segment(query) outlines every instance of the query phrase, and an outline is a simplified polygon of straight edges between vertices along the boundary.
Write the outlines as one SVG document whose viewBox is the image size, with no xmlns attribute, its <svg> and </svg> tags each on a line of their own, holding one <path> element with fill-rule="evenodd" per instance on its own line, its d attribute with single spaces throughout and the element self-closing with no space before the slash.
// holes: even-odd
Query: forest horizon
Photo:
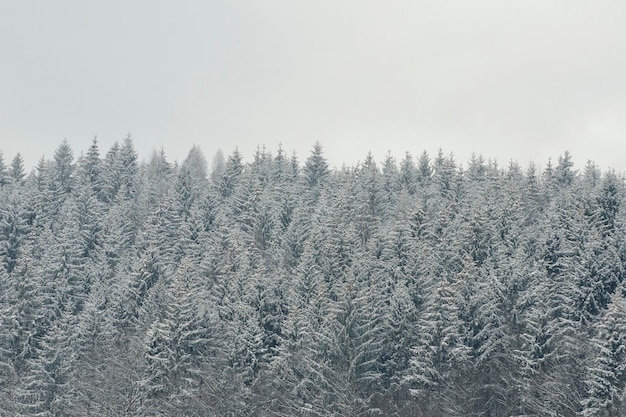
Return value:
<svg viewBox="0 0 626 417">
<path fill-rule="evenodd" d="M 249 162 L 237 149 L 226 156 L 216 155 L 210 164 L 196 145 L 181 163 L 170 162 L 162 149 L 141 162 L 130 135 L 103 152 L 96 139 L 79 158 L 65 140 L 28 174 L 19 153 L 9 162 L 0 154 L 0 416 L 385 416 L 408 417 L 481 416 L 626 416 L 626 194 L 624 174 L 601 170 L 592 161 L 578 168 L 567 151 L 544 166 L 505 164 L 475 154 L 463 165 L 442 151 L 375 161 L 370 153 L 358 165 L 331 169 L 318 142 L 305 157 L 259 146 Z"/>
</svg>

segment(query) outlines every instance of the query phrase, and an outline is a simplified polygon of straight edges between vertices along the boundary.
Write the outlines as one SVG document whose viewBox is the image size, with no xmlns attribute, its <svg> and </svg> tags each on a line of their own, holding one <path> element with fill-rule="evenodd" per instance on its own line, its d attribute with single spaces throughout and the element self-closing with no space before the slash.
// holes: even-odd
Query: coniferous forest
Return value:
<svg viewBox="0 0 626 417">
<path fill-rule="evenodd" d="M 74 150 L 64 141 L 29 174 L 20 156 L 0 162 L 0 416 L 456 416 L 626 416 L 626 253 L 623 175 L 599 170 L 592 162 L 576 168 L 567 152 L 546 166 L 499 165 L 478 155 L 462 162 L 443 152 L 377 160 L 366 154 L 358 165 L 331 170 L 319 143 L 303 158 L 262 147 L 247 160 L 238 150 L 209 164 L 196 146 L 182 163 L 174 163 L 163 150 L 140 162 L 130 136 L 106 151 L 95 140 L 87 150 Z"/>
</svg>

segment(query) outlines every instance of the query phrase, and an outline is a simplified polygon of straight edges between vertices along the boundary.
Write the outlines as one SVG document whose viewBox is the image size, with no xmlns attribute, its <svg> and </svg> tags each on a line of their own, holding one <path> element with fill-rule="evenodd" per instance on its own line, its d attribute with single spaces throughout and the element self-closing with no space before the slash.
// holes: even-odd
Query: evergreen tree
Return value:
<svg viewBox="0 0 626 417">
<path fill-rule="evenodd" d="M 73 176 L 74 172 L 73 157 L 73 151 L 65 139 L 55 151 L 54 159 L 54 163 L 52 167 L 52 184 L 51 184 L 53 192 L 60 197 L 61 196 L 69 194 L 73 187 Z"/>
<path fill-rule="evenodd" d="M 410 371 L 406 378 L 412 389 L 422 410 L 422 415 L 442 416 L 462 414 L 463 400 L 461 386 L 465 382 L 463 378 L 469 363 L 469 349 L 465 344 L 465 328 L 461 318 L 461 312 L 458 306 L 462 296 L 459 290 L 459 283 L 454 280 L 449 282 L 447 278 L 443 278 L 436 284 L 427 300 L 424 312 L 420 319 L 417 344 L 413 348 L 411 359 Z"/>
<path fill-rule="evenodd" d="M 310 155 L 305 162 L 304 171 L 304 176 L 307 186 L 311 188 L 314 188 L 319 185 L 323 185 L 324 181 L 328 178 L 329 174 L 328 164 L 325 157 L 323 155 L 323 150 L 320 143 L 316 142 Z"/>
<path fill-rule="evenodd" d="M 73 394 L 69 389 L 69 381 L 71 377 L 73 348 L 69 343 L 68 335 L 70 325 L 64 317 L 54 322 L 51 328 L 41 339 L 38 355 L 27 362 L 28 370 L 22 377 L 17 391 L 18 415 L 23 416 L 37 415 L 42 416 L 61 416 L 70 415 L 73 407 Z"/>
<path fill-rule="evenodd" d="M 143 414 L 152 415 L 177 413 L 187 415 L 193 411 L 193 407 L 199 401 L 198 396 L 203 383 L 211 384 L 210 377 L 202 374 L 202 365 L 209 354 L 211 332 L 205 311 L 194 308 L 196 298 L 197 284 L 192 267 L 188 262 L 184 261 L 174 275 L 165 303 L 164 310 L 151 326 L 146 337 L 146 357 L 147 373 L 146 378 L 140 382 L 145 391 L 146 399 L 143 408 Z"/>
<path fill-rule="evenodd" d="M 564 155 L 560 156 L 559 155 L 558 164 L 555 170 L 555 177 L 554 179 L 559 187 L 565 187 L 573 185 L 577 175 L 577 171 L 571 169 L 574 165 L 571 159 L 571 156 L 568 151 L 565 151 Z"/>
<path fill-rule="evenodd" d="M 440 195 L 448 199 L 452 199 L 456 196 L 459 178 L 457 177 L 456 168 L 456 164 L 451 156 L 445 158 L 441 149 L 435 161 L 433 176 L 433 181 Z"/>
<path fill-rule="evenodd" d="M 241 154 L 237 148 L 229 157 L 225 165 L 223 173 L 220 175 L 218 183 L 216 184 L 219 194 L 224 198 L 230 197 L 234 193 L 235 189 L 244 170 L 243 159 Z"/>
<path fill-rule="evenodd" d="M 85 175 L 88 179 L 92 189 L 98 195 L 101 193 L 103 184 L 102 183 L 102 162 L 100 158 L 100 153 L 97 139 L 95 136 L 89 149 L 82 161 L 82 169 Z"/>
<path fill-rule="evenodd" d="M 407 192 L 411 195 L 415 194 L 416 189 L 416 185 L 417 175 L 415 166 L 411 154 L 407 152 L 405 156 L 400 165 L 399 178 L 401 188 Z"/>
<path fill-rule="evenodd" d="M 418 160 L 417 171 L 417 176 L 418 180 L 424 187 L 428 185 L 431 179 L 433 173 L 433 169 L 431 165 L 430 158 L 427 152 L 423 151 Z"/>
<path fill-rule="evenodd" d="M 11 273 L 15 267 L 20 256 L 21 249 L 30 231 L 28 224 L 28 213 L 24 205 L 25 201 L 21 193 L 15 191 L 8 195 L 5 201 L 0 201 L 0 262 L 7 272 Z"/>
<path fill-rule="evenodd" d="M 510 306 L 505 287 L 503 283 L 495 273 L 490 273 L 487 277 L 479 278 L 471 298 L 471 312 L 469 326 L 471 333 L 470 341 L 475 369 L 473 381 L 476 385 L 473 390 L 479 395 L 476 407 L 483 415 L 511 415 L 516 410 L 518 398 L 515 357 L 511 354 L 517 347 L 512 329 L 512 317 L 509 316 Z"/>
<path fill-rule="evenodd" d="M 184 171 L 185 168 L 189 173 L 192 180 L 193 187 L 195 194 L 200 194 L 204 193 L 208 186 L 208 179 L 207 162 L 202 152 L 198 146 L 194 145 L 189 152 L 181 167 Z"/>
<path fill-rule="evenodd" d="M 0 150 L 0 187 L 1 187 L 9 183 L 10 180 L 7 171 L 6 163 L 5 163 L 3 154 Z"/>
<path fill-rule="evenodd" d="M 212 160 L 210 178 L 211 184 L 215 186 L 218 182 L 220 180 L 221 176 L 225 169 L 225 163 L 224 156 L 221 150 L 219 148 Z"/>
<path fill-rule="evenodd" d="M 127 135 L 124 139 L 121 146 L 117 141 L 110 149 L 105 156 L 102 166 L 102 177 L 103 181 L 102 198 L 105 201 L 112 201 L 117 197 L 123 200 L 131 200 L 136 196 L 137 190 L 137 182 L 139 173 L 138 156 L 135 150 L 131 136 Z M 121 193 L 120 197 L 117 193 Z"/>
<path fill-rule="evenodd" d="M 357 188 L 354 193 L 358 201 L 358 205 L 355 210 L 354 218 L 360 239 L 363 245 L 367 244 L 371 236 L 376 233 L 376 229 L 380 218 L 386 210 L 383 199 L 380 174 L 371 154 L 368 155 L 359 172 L 356 174 L 358 179 Z"/>
<path fill-rule="evenodd" d="M 587 395 L 583 402 L 583 416 L 618 416 L 626 412 L 626 406 L 624 392 L 626 385 L 626 302 L 621 291 L 618 291 L 612 299 L 604 317 L 599 320 L 596 326 L 598 332 L 592 340 L 593 355 L 587 368 L 587 377 L 586 381 Z"/>
<path fill-rule="evenodd" d="M 24 162 L 22 157 L 20 153 L 17 153 L 11 163 L 8 173 L 12 182 L 18 185 L 22 184 L 26 175 L 24 168 Z"/>
</svg>

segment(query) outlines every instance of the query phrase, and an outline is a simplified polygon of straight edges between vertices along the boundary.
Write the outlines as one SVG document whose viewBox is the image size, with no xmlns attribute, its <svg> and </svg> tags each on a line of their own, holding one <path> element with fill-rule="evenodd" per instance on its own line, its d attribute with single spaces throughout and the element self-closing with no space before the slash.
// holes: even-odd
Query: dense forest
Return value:
<svg viewBox="0 0 626 417">
<path fill-rule="evenodd" d="M 357 166 L 331 170 L 319 143 L 301 161 L 281 149 L 271 152 L 261 147 L 247 162 L 238 150 L 209 164 L 196 146 L 182 163 L 169 162 L 163 150 L 141 162 L 129 136 L 102 154 L 96 140 L 79 156 L 63 141 L 51 159 L 42 158 L 30 174 L 19 154 L 10 162 L 0 156 L 0 415 L 5 416 L 581 416 L 626 416 L 626 255 L 623 175 L 589 164 L 576 170 L 567 152 L 545 167 L 498 164 L 477 155 L 462 164 L 443 152 L 376 161 L 368 154 Z"/>
</svg>

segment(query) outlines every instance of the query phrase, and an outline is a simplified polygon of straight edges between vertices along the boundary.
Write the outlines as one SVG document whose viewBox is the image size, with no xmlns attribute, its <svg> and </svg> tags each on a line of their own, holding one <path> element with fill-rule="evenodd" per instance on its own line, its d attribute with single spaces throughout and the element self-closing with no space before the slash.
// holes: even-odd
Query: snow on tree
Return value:
<svg viewBox="0 0 626 417">
<path fill-rule="evenodd" d="M 198 283 L 192 266 L 187 261 L 183 261 L 173 276 L 162 310 L 150 327 L 146 336 L 145 345 L 146 377 L 139 383 L 146 393 L 142 413 L 147 414 L 180 412 L 185 413 L 188 408 L 193 406 L 202 384 L 211 384 L 212 381 L 204 379 L 201 373 L 203 361 L 209 360 L 211 338 L 212 330 L 204 309 L 195 307 L 203 293 L 198 291 Z"/>
<path fill-rule="evenodd" d="M 329 175 L 329 171 L 328 164 L 324 156 L 322 147 L 320 143 L 316 142 L 311 153 L 305 162 L 304 171 L 304 176 L 307 186 L 311 188 L 322 185 Z"/>
<path fill-rule="evenodd" d="M 8 173 L 12 182 L 18 185 L 22 184 L 26 176 L 26 173 L 24 167 L 24 161 L 20 153 L 17 153 L 11 163 L 9 168 Z"/>
<path fill-rule="evenodd" d="M 65 140 L 49 158 L 43 157 L 28 177 L 19 153 L 8 166 L 0 160 L 0 414 L 15 415 L 367 416 L 386 415 L 399 417 L 465 415 L 615 416 L 624 414 L 623 336 L 626 247 L 623 175 L 610 171 L 603 173 L 591 162 L 578 174 L 568 153 L 544 167 L 530 165 L 524 171 L 514 160 L 504 167 L 476 153 L 464 167 L 441 151 L 431 160 L 425 151 L 415 160 L 409 152 L 397 163 L 390 153 L 378 165 L 370 153 L 356 166 L 331 169 L 318 142 L 300 167 L 297 156 L 259 146 L 248 162 L 237 149 L 225 160 L 217 156 L 209 172 L 199 147 L 193 147 L 181 165 L 168 161 L 162 148 L 142 163 L 129 135 L 101 155 L 96 138 L 78 160 Z"/>
<path fill-rule="evenodd" d="M 587 367 L 587 377 L 585 381 L 588 393 L 583 401 L 583 416 L 616 416 L 623 415 L 626 411 L 625 393 L 626 383 L 626 301 L 621 288 L 612 298 L 604 317 L 600 318 L 596 325 L 596 334 L 592 340 L 592 356 Z"/>
</svg>

